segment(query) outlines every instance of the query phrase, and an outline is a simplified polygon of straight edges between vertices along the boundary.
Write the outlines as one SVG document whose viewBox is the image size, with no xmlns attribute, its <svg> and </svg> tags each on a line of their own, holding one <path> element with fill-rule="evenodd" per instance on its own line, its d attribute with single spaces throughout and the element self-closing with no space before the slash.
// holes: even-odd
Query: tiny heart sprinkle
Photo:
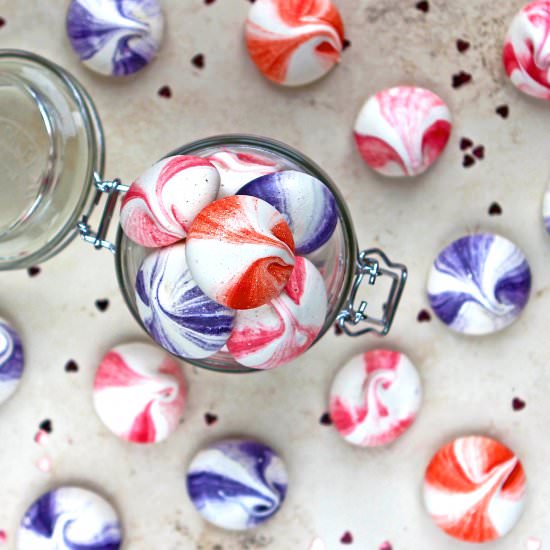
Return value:
<svg viewBox="0 0 550 550">
<path fill-rule="evenodd" d="M 0 28 L 4 27 L 6 23 L 6 20 L 4 18 L 0 17 Z"/>
<path fill-rule="evenodd" d="M 471 148 L 474 144 L 472 140 L 468 138 L 464 137 L 460 139 L 460 149 L 463 151 L 468 149 Z"/>
<path fill-rule="evenodd" d="M 78 372 L 79 368 L 77 363 L 73 360 L 70 360 L 66 363 L 65 367 L 65 371 L 68 372 Z"/>
<path fill-rule="evenodd" d="M 430 312 L 424 309 L 420 311 L 417 316 L 417 321 L 420 322 L 428 322 L 432 319 L 431 318 Z"/>
<path fill-rule="evenodd" d="M 428 13 L 430 8 L 429 3 L 428 1 L 421 1 L 416 4 L 416 8 L 421 11 L 425 13 Z"/>
<path fill-rule="evenodd" d="M 108 309 L 109 305 L 109 300 L 107 299 L 100 299 L 96 300 L 95 304 L 97 308 L 100 312 L 104 312 Z"/>
<path fill-rule="evenodd" d="M 29 276 L 32 277 L 34 277 L 40 274 L 41 272 L 41 268 L 37 266 L 30 266 L 27 271 Z"/>
<path fill-rule="evenodd" d="M 343 44 L 343 51 L 351 46 L 351 41 L 347 40 L 349 39 L 344 39 Z"/>
<path fill-rule="evenodd" d="M 330 414 L 327 412 L 325 412 L 320 418 L 319 420 L 320 424 L 327 426 L 332 425 L 333 422 L 332 421 Z"/>
<path fill-rule="evenodd" d="M 218 418 L 218 416 L 214 414 L 210 413 L 206 413 L 204 416 L 205 421 L 207 425 L 211 425 L 217 422 Z"/>
<path fill-rule="evenodd" d="M 509 116 L 509 107 L 506 105 L 501 105 L 496 108 L 496 113 L 505 119 Z"/>
<path fill-rule="evenodd" d="M 512 402 L 512 407 L 514 411 L 518 411 L 523 410 L 526 406 L 526 402 L 521 399 L 517 397 L 515 397 Z"/>
<path fill-rule="evenodd" d="M 463 71 L 460 71 L 460 72 L 452 76 L 452 87 L 456 89 L 472 81 L 472 77 L 470 74 Z"/>
<path fill-rule="evenodd" d="M 485 156 L 485 150 L 484 146 L 480 145 L 478 146 L 476 146 L 472 151 L 473 155 L 478 159 L 481 160 L 483 160 Z"/>
<path fill-rule="evenodd" d="M 490 206 L 488 210 L 489 215 L 493 216 L 494 215 L 501 215 L 502 213 L 502 209 L 500 205 L 496 202 L 493 202 Z"/>
<path fill-rule="evenodd" d="M 197 68 L 201 69 L 204 68 L 205 64 L 205 59 L 203 54 L 198 54 L 193 57 L 191 61 L 193 65 Z"/>
<path fill-rule="evenodd" d="M 341 543 L 344 544 L 350 544 L 353 542 L 353 538 L 351 533 L 348 531 L 343 534 L 340 540 Z"/>
<path fill-rule="evenodd" d="M 158 94 L 160 97 L 168 99 L 172 97 L 172 92 L 170 87 L 166 85 L 159 89 Z"/>
<path fill-rule="evenodd" d="M 475 158 L 472 156 L 468 154 L 466 155 L 464 155 L 463 162 L 463 167 L 467 168 L 472 166 L 475 162 Z"/>
<path fill-rule="evenodd" d="M 49 434 L 51 434 L 53 430 L 53 425 L 51 420 L 47 419 L 40 423 L 39 428 L 45 432 Z"/>
<path fill-rule="evenodd" d="M 456 43 L 457 50 L 461 53 L 465 52 L 466 51 L 470 48 L 470 43 L 467 41 L 462 39 L 458 39 Z"/>
<path fill-rule="evenodd" d="M 386 541 L 380 545 L 379 550 L 393 550 L 393 548 L 390 542 Z"/>
</svg>

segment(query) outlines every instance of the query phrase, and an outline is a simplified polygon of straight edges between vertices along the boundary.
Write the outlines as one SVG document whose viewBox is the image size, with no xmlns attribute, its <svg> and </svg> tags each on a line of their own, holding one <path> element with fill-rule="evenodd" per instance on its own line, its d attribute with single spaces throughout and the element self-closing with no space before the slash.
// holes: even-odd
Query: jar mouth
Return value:
<svg viewBox="0 0 550 550">
<path fill-rule="evenodd" d="M 75 78 L 62 68 L 44 58 L 30 52 L 2 49 L 0 55 L 0 160 L 5 169 L 0 185 L 0 270 L 22 269 L 44 261 L 58 253 L 77 236 L 77 222 L 92 200 L 95 177 L 103 174 L 105 158 L 103 132 L 97 111 L 89 95 Z"/>
<path fill-rule="evenodd" d="M 268 138 L 258 136 L 241 134 L 226 134 L 198 140 L 174 150 L 165 156 L 203 154 L 207 150 L 220 148 L 249 147 L 268 152 L 288 160 L 320 180 L 331 190 L 337 202 L 342 240 L 337 261 L 342 263 L 339 267 L 344 271 L 339 287 L 332 300 L 329 297 L 330 309 L 324 324 L 313 345 L 322 338 L 329 329 L 334 326 L 337 316 L 346 306 L 354 280 L 358 247 L 355 231 L 349 211 L 344 198 L 334 182 L 330 178 L 317 164 L 293 148 L 281 142 Z M 128 239 L 119 225 L 117 234 L 115 263 L 118 282 L 127 305 L 133 316 L 141 327 L 146 330 L 137 310 L 134 293 L 136 267 L 134 264 L 134 275 L 129 267 L 132 263 L 132 258 L 139 246 Z M 261 372 L 241 366 L 226 366 L 203 360 L 196 360 L 184 358 L 185 362 L 210 370 L 225 372 Z"/>
</svg>

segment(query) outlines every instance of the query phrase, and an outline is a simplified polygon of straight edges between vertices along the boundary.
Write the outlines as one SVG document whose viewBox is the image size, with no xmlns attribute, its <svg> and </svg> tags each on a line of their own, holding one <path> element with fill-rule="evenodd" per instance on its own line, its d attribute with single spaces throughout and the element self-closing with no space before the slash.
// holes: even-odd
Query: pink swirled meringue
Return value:
<svg viewBox="0 0 550 550">
<path fill-rule="evenodd" d="M 123 230 L 130 239 L 144 247 L 158 247 L 167 246 L 185 238 L 191 224 L 198 213 L 216 198 L 220 187 L 220 176 L 215 166 L 204 158 L 179 155 L 166 158 L 156 163 L 131 185 L 122 202 L 120 221 Z"/>
<path fill-rule="evenodd" d="M 402 353 L 383 349 L 376 349 L 354 357 L 338 372 L 333 382 L 330 394 L 330 413 L 334 426 L 346 441 L 355 445 L 366 447 L 378 446 L 390 443 L 402 435 L 413 423 L 421 406 L 422 392 L 420 377 L 412 362 Z"/>
<path fill-rule="evenodd" d="M 381 91 L 366 101 L 359 113 L 355 123 L 354 134 L 357 147 L 364 160 L 371 168 L 384 175 L 390 177 L 419 175 L 429 168 L 441 154 L 447 145 L 452 127 L 450 111 L 441 98 L 429 90 L 416 87 L 400 86 Z"/>
<path fill-rule="evenodd" d="M 550 100 L 550 0 L 535 0 L 522 8 L 513 19 L 507 34 L 503 50 L 503 61 L 506 72 L 512 83 L 521 91 L 534 97 Z"/>
<path fill-rule="evenodd" d="M 154 443 L 164 440 L 177 428 L 185 407 L 186 395 L 186 386 L 181 368 L 175 359 L 157 347 L 143 343 L 128 343 L 114 348 L 104 356 L 97 371 L 94 384 L 94 406 L 99 417 L 112 432 L 121 438 L 134 443 Z"/>
<path fill-rule="evenodd" d="M 329 0 L 256 0 L 251 7 L 246 25 L 246 39 L 248 50 L 253 61 L 265 77 L 279 84 L 289 86 L 298 86 L 310 83 L 324 76 L 339 62 L 344 42 L 344 26 L 340 15 L 334 4 Z"/>
<path fill-rule="evenodd" d="M 273 159 L 268 158 L 255 153 L 238 151 L 220 150 L 209 156 L 208 159 L 219 171 L 221 179 L 221 183 L 218 198 L 223 198 L 227 196 L 235 195 L 243 186 L 259 177 L 283 170 L 283 166 L 279 164 Z"/>
<path fill-rule="evenodd" d="M 228 349 L 237 362 L 250 368 L 266 370 L 278 367 L 295 359 L 307 351 L 323 327 L 327 311 L 327 294 L 323 278 L 315 266 L 308 260 L 302 257 L 296 257 L 295 267 L 283 293 L 270 303 L 259 308 L 237 312 L 233 331 L 227 344 Z"/>
</svg>

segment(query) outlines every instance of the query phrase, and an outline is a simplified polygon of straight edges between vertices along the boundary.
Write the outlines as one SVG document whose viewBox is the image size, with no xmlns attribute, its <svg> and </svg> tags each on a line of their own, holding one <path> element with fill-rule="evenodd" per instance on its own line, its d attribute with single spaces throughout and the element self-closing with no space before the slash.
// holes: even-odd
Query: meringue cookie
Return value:
<svg viewBox="0 0 550 550">
<path fill-rule="evenodd" d="M 333 234 L 338 222 L 338 208 L 333 195 L 329 188 L 316 178 L 308 174 L 293 170 L 286 170 L 257 178 L 239 190 L 238 194 L 254 196 L 267 202 L 276 208 L 283 216 L 288 223 L 293 234 L 296 248 L 296 254 L 304 255 L 312 253 L 326 243 Z"/>
<path fill-rule="evenodd" d="M 506 72 L 512 83 L 521 91 L 534 97 L 550 100 L 550 0 L 535 0 L 522 8 L 513 19 L 506 38 L 503 50 L 503 61 Z"/>
<path fill-rule="evenodd" d="M 447 145 L 452 127 L 450 111 L 441 98 L 429 90 L 414 87 L 400 86 L 381 91 L 367 101 L 360 111 L 355 123 L 354 134 L 357 147 L 365 162 L 372 168 L 383 175 L 394 177 L 419 175 L 429 168 L 441 154 Z"/>
<path fill-rule="evenodd" d="M 282 170 L 282 166 L 274 160 L 256 153 L 238 151 L 220 150 L 208 157 L 208 160 L 218 169 L 221 179 L 221 183 L 218 198 L 222 198 L 236 194 L 245 184 L 261 176 Z"/>
<path fill-rule="evenodd" d="M 197 359 L 209 357 L 221 349 L 228 340 L 233 326 L 234 312 L 213 301 L 202 292 L 193 279 L 187 265 L 185 243 L 180 243 L 158 250 L 145 258 L 138 272 L 136 280 L 136 297 L 138 312 L 147 331 L 155 341 L 168 351 L 180 357 Z"/>
<path fill-rule="evenodd" d="M 220 179 L 218 171 L 208 160 L 196 157 L 179 155 L 166 158 L 158 162 L 132 184 L 122 200 L 120 223 L 123 230 L 130 239 L 144 247 L 160 247 L 169 245 L 185 238 L 191 224 L 198 213 L 216 198 L 220 187 Z"/>
<path fill-rule="evenodd" d="M 430 273 L 427 290 L 430 303 L 437 316 L 452 329 L 465 334 L 480 335 L 496 332 L 508 326 L 518 318 L 528 301 L 531 287 L 531 272 L 525 256 L 517 246 L 503 237 L 488 233 L 480 233 L 460 238 L 449 245 L 437 256 Z"/>
<path fill-rule="evenodd" d="M 144 68 L 156 55 L 162 42 L 164 27 L 164 18 L 158 0 L 72 0 L 68 10 L 66 24 L 68 36 L 74 51 L 88 68 L 103 75 L 122 76 L 134 73 Z"/>
<path fill-rule="evenodd" d="M 187 475 L 187 489 L 192 502 L 204 519 L 217 526 L 229 530 L 246 530 L 264 523 L 278 512 L 285 498 L 288 484 L 288 476 L 283 462 L 270 447 L 256 441 L 244 439 L 231 439 L 218 442 L 200 451 L 195 457 L 189 467 Z"/>
<path fill-rule="evenodd" d="M 119 437 L 128 441 L 138 443 L 154 443 L 164 440 L 176 430 L 182 417 L 185 405 L 186 391 L 185 381 L 180 366 L 175 359 L 155 346 L 142 343 L 131 343 L 117 346 L 108 352 L 102 360 L 96 373 L 94 385 L 94 405 L 98 415 L 106 426 Z"/>
<path fill-rule="evenodd" d="M 526 493 L 526 480 L 524 471 L 520 461 L 512 451 L 497 441 L 486 437 L 471 436 L 457 439 L 441 448 L 436 454 L 427 468 L 424 481 L 424 500 L 426 508 L 435 523 L 450 536 L 460 540 L 472 543 L 483 543 L 496 540 L 507 534 L 517 523 L 524 509 Z"/>
<path fill-rule="evenodd" d="M 316 0 L 312 2 L 304 2 L 300 0 L 256 0 L 250 9 L 245 31 L 248 50 L 253 61 L 264 76 L 274 82 L 287 86 L 298 86 L 310 83 L 319 79 L 328 73 L 340 60 L 344 42 L 344 28 L 340 14 L 334 4 L 329 0 Z"/>
<path fill-rule="evenodd" d="M 23 374 L 24 366 L 24 356 L 23 347 L 21 339 L 13 327 L 6 321 L 0 318 L 0 404 L 4 402 L 14 394 L 19 384 Z"/>
<path fill-rule="evenodd" d="M 123 535 L 118 516 L 112 506 L 102 497 L 91 491 L 78 487 L 60 487 L 41 496 L 27 511 L 22 521 L 17 537 L 17 550 L 118 550 L 122 547 Z"/>
<path fill-rule="evenodd" d="M 266 370 L 278 367 L 298 357 L 307 351 L 320 332 L 325 322 L 327 310 L 327 294 L 323 278 L 315 266 L 308 260 L 302 257 L 296 257 L 295 267 L 283 293 L 269 304 L 259 308 L 237 312 L 233 331 L 227 343 L 228 350 L 237 362 L 250 368 Z"/>
<path fill-rule="evenodd" d="M 354 357 L 336 375 L 330 393 L 330 415 L 335 427 L 345 440 L 355 445 L 369 447 L 384 445 L 392 442 L 402 435 L 413 423 L 421 406 L 422 396 L 421 380 L 415 367 L 404 354 L 395 351 L 376 349 Z"/>
<path fill-rule="evenodd" d="M 194 279 L 205 294 L 219 303 L 234 309 L 252 309 L 267 303 L 279 295 L 288 281 L 294 265 L 294 242 L 290 228 L 280 213 L 266 202 L 250 196 L 231 196 L 216 201 L 201 211 L 192 225 L 187 238 L 187 264 Z"/>
</svg>

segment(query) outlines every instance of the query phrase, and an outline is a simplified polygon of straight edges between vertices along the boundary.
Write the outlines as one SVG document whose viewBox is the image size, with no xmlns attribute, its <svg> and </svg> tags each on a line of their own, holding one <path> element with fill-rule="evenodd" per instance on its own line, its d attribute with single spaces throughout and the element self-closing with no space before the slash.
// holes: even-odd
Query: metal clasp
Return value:
<svg viewBox="0 0 550 550">
<path fill-rule="evenodd" d="M 407 280 L 407 270 L 406 266 L 392 262 L 383 251 L 375 248 L 361 251 L 357 259 L 355 279 L 346 309 L 339 314 L 336 321 L 339 328 L 350 336 L 359 336 L 370 332 L 374 332 L 381 335 L 385 335 L 389 332 Z M 390 277 L 392 281 L 387 300 L 384 304 L 382 317 L 378 318 L 367 315 L 366 310 L 368 305 L 367 301 L 362 300 L 356 309 L 357 294 L 365 278 L 367 278 L 369 285 L 374 285 L 380 276 Z M 366 327 L 355 330 L 350 329 L 361 323 L 368 323 Z"/>
<path fill-rule="evenodd" d="M 107 234 L 111 220 L 115 211 L 119 194 L 127 191 L 130 187 L 122 184 L 120 180 L 116 179 L 109 181 L 105 181 L 96 173 L 94 173 L 94 182 L 96 189 L 96 196 L 91 206 L 86 214 L 84 214 L 77 227 L 80 234 L 85 241 L 91 243 L 98 250 L 104 248 L 115 254 L 117 245 L 105 239 Z M 89 219 L 95 207 L 99 204 L 100 200 L 105 192 L 107 195 L 107 199 L 97 231 L 93 231 L 89 223 Z"/>
</svg>

